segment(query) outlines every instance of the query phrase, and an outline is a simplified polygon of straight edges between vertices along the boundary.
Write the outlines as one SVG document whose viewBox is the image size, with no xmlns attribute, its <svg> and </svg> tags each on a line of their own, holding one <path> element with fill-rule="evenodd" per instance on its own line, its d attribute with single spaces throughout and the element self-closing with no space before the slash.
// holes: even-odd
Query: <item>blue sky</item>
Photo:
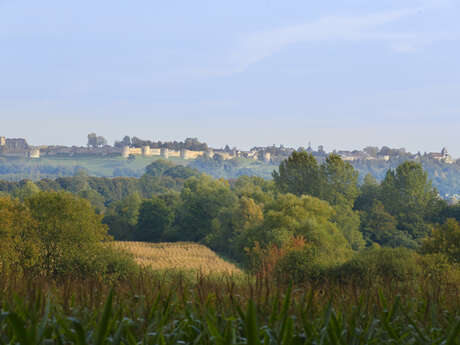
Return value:
<svg viewBox="0 0 460 345">
<path fill-rule="evenodd" d="M 217 147 L 228 144 L 246 148 L 256 145 L 282 144 L 291 146 L 324 145 L 327 150 L 360 148 L 366 145 L 405 147 L 412 151 L 439 151 L 444 145 L 456 156 L 460 156 L 460 19 L 460 1 L 439 0 L 373 1 L 346 0 L 313 2 L 284 0 L 182 1 L 113 0 L 109 1 L 0 0 L 0 134 L 10 137 L 27 137 L 32 144 L 85 144 L 86 133 L 94 131 L 112 141 L 126 134 L 157 140 L 183 139 L 188 136 L 197 137 Z"/>
</svg>

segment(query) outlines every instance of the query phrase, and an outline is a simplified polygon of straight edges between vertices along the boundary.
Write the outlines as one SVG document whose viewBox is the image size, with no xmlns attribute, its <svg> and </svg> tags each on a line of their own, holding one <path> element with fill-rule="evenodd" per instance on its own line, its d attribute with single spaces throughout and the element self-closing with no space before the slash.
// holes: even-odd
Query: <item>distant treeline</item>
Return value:
<svg viewBox="0 0 460 345">
<path fill-rule="evenodd" d="M 437 189 L 441 196 L 447 198 L 456 194 L 460 196 L 460 165 L 456 163 L 448 164 L 428 159 L 422 159 L 420 163 L 432 182 L 433 186 Z M 368 173 L 381 182 L 384 179 L 386 174 L 389 169 L 394 169 L 398 166 L 406 161 L 404 158 L 394 158 L 387 162 L 383 161 L 357 161 L 351 163 L 360 174 L 360 178 L 363 179 Z"/>
<path fill-rule="evenodd" d="M 202 157 L 189 161 L 184 161 L 183 164 L 217 178 L 234 179 L 245 175 L 262 177 L 266 179 L 271 179 L 273 170 L 277 170 L 278 166 L 284 159 L 276 158 L 270 163 L 245 159 L 222 160 L 217 154 L 214 158 Z M 71 177 L 81 170 L 88 170 L 89 159 L 74 159 L 79 165 L 70 167 L 62 164 L 58 160 L 45 163 L 38 161 L 0 159 L 0 179 L 12 181 L 18 181 L 24 179 L 37 180 L 44 178 Z M 456 195 L 460 195 L 460 164 L 448 164 L 428 159 L 422 159 L 421 164 L 435 187 L 443 198 L 449 199 Z M 378 160 L 362 160 L 349 162 L 359 172 L 359 182 L 363 183 L 365 175 L 369 174 L 379 181 L 383 180 L 388 170 L 395 168 L 407 160 L 403 157 L 398 158 L 392 158 L 388 161 Z M 91 169 L 91 174 L 96 176 L 117 177 L 140 177 L 144 173 L 138 168 L 133 168 L 131 162 L 122 161 L 106 163 L 112 167 L 103 171 Z M 317 158 L 322 162 L 326 156 Z"/>
</svg>

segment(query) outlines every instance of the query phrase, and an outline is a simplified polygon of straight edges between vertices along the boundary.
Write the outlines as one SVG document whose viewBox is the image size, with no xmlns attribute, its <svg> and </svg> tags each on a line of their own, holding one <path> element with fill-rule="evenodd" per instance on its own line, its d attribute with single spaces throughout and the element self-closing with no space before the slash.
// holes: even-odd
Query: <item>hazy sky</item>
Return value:
<svg viewBox="0 0 460 345">
<path fill-rule="evenodd" d="M 412 151 L 439 151 L 444 145 L 457 157 L 460 153 L 460 1 L 411 0 L 377 1 L 343 0 L 337 1 L 245 0 L 221 1 L 83 0 L 75 1 L 41 0 L 0 0 L 0 135 L 11 137 L 26 137 L 31 144 L 85 144 L 87 132 L 94 131 L 112 141 L 126 135 L 156 140 L 182 139 L 188 136 L 198 137 L 216 147 L 228 144 L 244 148 L 259 145 L 283 144 L 293 146 L 324 145 L 327 150 L 360 148 L 366 145 L 405 147 Z"/>
</svg>

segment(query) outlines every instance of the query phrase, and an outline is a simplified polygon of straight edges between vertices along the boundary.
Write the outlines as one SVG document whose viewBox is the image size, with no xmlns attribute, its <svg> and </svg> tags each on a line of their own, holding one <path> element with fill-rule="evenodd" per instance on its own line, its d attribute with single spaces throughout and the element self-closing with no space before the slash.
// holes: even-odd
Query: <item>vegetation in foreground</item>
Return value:
<svg viewBox="0 0 460 345">
<path fill-rule="evenodd" d="M 374 283 L 371 290 L 361 287 L 359 280 L 350 285 L 325 283 L 317 285 L 298 285 L 292 289 L 269 279 L 253 281 L 236 281 L 224 276 L 219 279 L 198 276 L 192 281 L 179 274 L 173 275 L 143 272 L 126 280 L 120 280 L 110 284 L 100 279 L 66 279 L 54 280 L 9 276 L 2 276 L 0 302 L 0 344 L 348 344 L 460 344 L 460 324 L 458 288 L 448 289 L 433 282 L 428 284 L 418 281 L 402 283 L 392 279 L 383 284 Z"/>
</svg>

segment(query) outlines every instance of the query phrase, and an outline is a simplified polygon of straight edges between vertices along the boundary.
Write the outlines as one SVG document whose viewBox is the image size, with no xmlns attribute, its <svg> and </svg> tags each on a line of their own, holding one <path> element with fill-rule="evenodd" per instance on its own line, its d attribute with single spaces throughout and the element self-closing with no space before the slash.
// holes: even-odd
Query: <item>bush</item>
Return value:
<svg viewBox="0 0 460 345">
<path fill-rule="evenodd" d="M 373 247 L 359 252 L 350 260 L 330 272 L 332 278 L 337 279 L 342 282 L 347 282 L 370 285 L 380 282 L 408 282 L 420 276 L 421 272 L 421 268 L 417 263 L 418 254 L 412 250 L 405 248 L 387 248 Z"/>
<path fill-rule="evenodd" d="M 286 253 L 277 263 L 275 269 L 276 275 L 280 281 L 286 282 L 301 283 L 307 281 L 314 281 L 320 279 L 325 269 L 325 265 L 320 262 L 318 257 L 315 254 L 313 248 L 307 248 L 300 250 L 292 250 Z"/>
<path fill-rule="evenodd" d="M 425 282 L 430 282 L 439 287 L 442 285 L 446 286 L 451 285 L 456 286 L 460 286 L 460 269 L 459 265 L 455 264 L 451 264 L 448 256 L 439 252 L 434 254 L 427 254 L 420 257 L 419 264 L 420 264 Z"/>
</svg>

